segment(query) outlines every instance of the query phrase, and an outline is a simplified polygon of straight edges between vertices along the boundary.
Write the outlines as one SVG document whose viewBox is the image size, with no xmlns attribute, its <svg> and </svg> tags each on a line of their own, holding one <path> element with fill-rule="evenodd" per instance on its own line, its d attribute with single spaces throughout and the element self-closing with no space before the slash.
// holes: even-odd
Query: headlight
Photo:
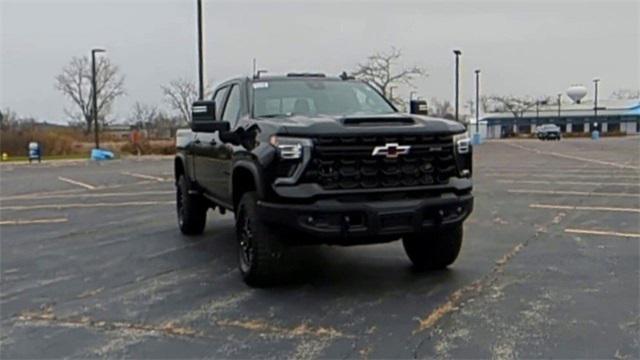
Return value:
<svg viewBox="0 0 640 360">
<path fill-rule="evenodd" d="M 465 154 L 469 153 L 470 149 L 470 139 L 466 133 L 462 134 L 454 135 L 453 140 L 454 144 L 456 148 L 457 153 L 460 154 Z"/>
<path fill-rule="evenodd" d="M 278 154 L 281 159 L 290 160 L 297 160 L 303 158 L 304 149 L 305 147 L 310 148 L 312 145 L 312 140 L 305 138 L 301 138 L 281 136 L 273 135 L 270 139 L 270 144 L 274 146 L 278 150 Z"/>
<path fill-rule="evenodd" d="M 453 137 L 453 141 L 455 149 L 457 166 L 459 177 L 470 178 L 472 174 L 472 151 L 470 139 L 466 133 L 460 134 Z"/>
</svg>

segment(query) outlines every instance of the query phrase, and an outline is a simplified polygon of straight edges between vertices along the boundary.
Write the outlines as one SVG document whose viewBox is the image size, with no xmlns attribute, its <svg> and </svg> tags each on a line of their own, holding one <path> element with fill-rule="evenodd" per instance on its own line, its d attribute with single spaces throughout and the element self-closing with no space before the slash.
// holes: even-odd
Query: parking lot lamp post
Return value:
<svg viewBox="0 0 640 360">
<path fill-rule="evenodd" d="M 594 85 L 594 123 L 597 124 L 598 110 L 598 87 L 600 79 L 599 78 L 595 78 L 593 79 Z"/>
<path fill-rule="evenodd" d="M 476 68 L 475 72 L 476 78 L 476 85 L 475 104 L 476 130 L 476 134 L 480 133 L 479 132 L 479 106 L 480 98 L 479 94 L 480 90 L 480 70 Z"/>
<path fill-rule="evenodd" d="M 461 54 L 461 51 L 457 49 L 453 51 L 455 55 L 455 120 L 459 122 L 459 58 Z"/>
<path fill-rule="evenodd" d="M 202 0 L 197 0 L 197 24 L 198 46 L 198 59 L 199 93 L 199 99 L 202 100 L 204 99 L 204 73 L 203 36 L 202 13 Z"/>
<path fill-rule="evenodd" d="M 558 112 L 557 111 L 558 122 L 560 121 L 561 111 L 561 99 L 562 95 L 560 92 L 557 96 Z"/>
<path fill-rule="evenodd" d="M 98 48 L 91 49 L 92 63 L 92 111 L 94 126 L 95 148 L 99 150 L 99 132 L 98 115 L 97 96 L 96 73 L 96 67 L 95 54 L 101 52 L 106 52 L 106 50 Z"/>
</svg>

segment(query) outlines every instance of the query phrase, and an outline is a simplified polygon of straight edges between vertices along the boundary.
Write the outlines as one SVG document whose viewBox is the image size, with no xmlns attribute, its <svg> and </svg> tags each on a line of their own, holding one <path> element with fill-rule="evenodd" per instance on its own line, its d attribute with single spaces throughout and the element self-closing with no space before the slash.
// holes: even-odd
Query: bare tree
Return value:
<svg viewBox="0 0 640 360">
<path fill-rule="evenodd" d="M 129 118 L 129 122 L 136 125 L 142 124 L 143 125 L 153 125 L 155 122 L 159 114 L 158 107 L 153 105 L 149 105 L 137 102 L 133 106 L 131 114 Z"/>
<path fill-rule="evenodd" d="M 611 100 L 612 99 L 623 100 L 640 99 L 640 90 L 626 89 L 619 89 L 615 91 L 610 95 Z"/>
<path fill-rule="evenodd" d="M 429 111 L 429 115 L 436 117 L 443 118 L 453 118 L 453 108 L 450 101 L 446 100 L 440 100 L 436 98 L 432 98 L 429 105 L 430 110 Z"/>
<path fill-rule="evenodd" d="M 510 112 L 516 117 L 522 117 L 525 112 L 532 108 L 536 106 L 536 100 L 530 97 L 502 96 L 491 96 L 487 99 L 495 103 L 495 110 L 500 111 Z"/>
<path fill-rule="evenodd" d="M 494 112 L 495 110 L 496 105 L 489 97 L 485 95 L 480 97 L 480 104 L 479 109 L 481 113 L 487 113 Z M 474 117 L 475 115 L 475 99 L 471 100 L 467 100 L 467 104 Z"/>
<path fill-rule="evenodd" d="M 352 75 L 367 82 L 374 87 L 395 104 L 400 105 L 404 104 L 403 100 L 392 95 L 390 86 L 403 84 L 413 88 L 413 80 L 417 77 L 427 76 L 426 70 L 418 66 L 396 69 L 397 63 L 400 59 L 402 55 L 400 50 L 393 47 L 387 52 L 379 52 L 369 56 L 365 62 L 357 65 L 357 68 L 353 71 Z"/>
<path fill-rule="evenodd" d="M 59 90 L 66 96 L 71 99 L 75 106 L 75 111 L 65 110 L 72 118 L 81 119 L 87 124 L 86 131 L 91 131 L 93 118 L 92 113 L 93 104 L 91 63 L 86 55 L 85 57 L 73 57 L 68 65 L 63 68 L 62 73 L 57 76 L 55 86 Z M 124 76 L 120 75 L 118 67 L 110 62 L 109 58 L 101 57 L 97 60 L 96 67 L 96 90 L 98 119 L 104 124 L 109 113 L 116 98 L 125 94 L 124 87 Z"/>
<path fill-rule="evenodd" d="M 3 110 L 0 110 L 0 129 L 5 130 L 9 130 L 17 126 L 20 121 L 20 119 L 15 111 L 8 107 Z"/>
<path fill-rule="evenodd" d="M 193 102 L 198 99 L 198 90 L 195 83 L 185 79 L 182 78 L 173 80 L 167 85 L 161 86 L 166 103 L 170 106 L 171 109 L 177 112 L 183 124 L 188 124 L 191 116 L 191 107 Z M 211 94 L 211 86 L 209 83 L 205 89 L 205 98 L 208 98 Z"/>
</svg>

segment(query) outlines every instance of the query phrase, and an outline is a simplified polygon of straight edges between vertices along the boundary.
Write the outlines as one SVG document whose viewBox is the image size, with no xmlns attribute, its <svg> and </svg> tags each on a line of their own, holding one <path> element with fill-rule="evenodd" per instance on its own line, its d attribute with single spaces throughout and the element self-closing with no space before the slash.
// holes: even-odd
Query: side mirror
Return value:
<svg viewBox="0 0 640 360">
<path fill-rule="evenodd" d="M 223 132 L 228 132 L 230 129 L 230 125 L 228 122 L 216 121 L 216 105 L 214 100 L 203 100 L 201 101 L 195 101 L 192 105 L 192 114 L 191 129 L 195 132 L 214 132 L 218 131 Z"/>
<path fill-rule="evenodd" d="M 428 106 L 426 101 L 424 100 L 411 100 L 410 103 L 410 112 L 411 114 L 424 115 L 428 115 Z"/>
</svg>

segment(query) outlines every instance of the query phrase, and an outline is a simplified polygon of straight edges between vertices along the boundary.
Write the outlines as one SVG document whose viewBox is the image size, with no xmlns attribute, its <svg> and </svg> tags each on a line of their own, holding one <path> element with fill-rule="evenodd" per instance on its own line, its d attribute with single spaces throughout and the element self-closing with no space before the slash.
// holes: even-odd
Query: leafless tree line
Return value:
<svg viewBox="0 0 640 360">
<path fill-rule="evenodd" d="M 424 68 L 417 66 L 404 67 L 400 65 L 403 52 L 393 47 L 385 52 L 378 52 L 371 55 L 362 63 L 358 63 L 351 75 L 368 83 L 389 99 L 399 108 L 405 109 L 406 101 L 393 93 L 392 89 L 403 86 L 413 89 L 415 79 L 428 76 Z M 199 96 L 195 82 L 180 77 L 161 87 L 164 101 L 171 113 L 160 110 L 157 106 L 136 102 L 133 106 L 130 114 L 126 120 L 128 124 L 149 128 L 166 127 L 173 129 L 187 125 L 190 119 L 191 105 Z M 73 57 L 55 79 L 55 87 L 71 100 L 73 107 L 65 110 L 72 122 L 83 124 L 86 131 L 91 131 L 93 123 L 92 106 L 91 64 L 88 57 Z M 114 119 L 109 119 L 114 103 L 118 98 L 126 94 L 124 87 L 124 77 L 117 66 L 106 57 L 98 57 L 96 65 L 96 74 L 98 118 L 101 125 L 109 124 Z M 502 96 L 492 95 L 480 97 L 480 108 L 483 113 L 494 112 L 510 112 L 516 117 L 520 117 L 526 112 L 534 108 L 537 104 L 554 102 L 549 96 L 543 99 L 527 96 Z M 452 119 L 454 111 L 451 101 L 432 98 L 429 102 L 430 115 L 439 117 Z M 640 99 L 640 90 L 621 89 L 612 93 L 611 99 Z M 473 115 L 475 107 L 474 100 L 466 102 Z M 206 96 L 210 96 L 212 88 L 209 83 Z M 2 120 L 3 127 L 7 124 L 5 117 L 12 118 L 7 114 Z"/>
</svg>

